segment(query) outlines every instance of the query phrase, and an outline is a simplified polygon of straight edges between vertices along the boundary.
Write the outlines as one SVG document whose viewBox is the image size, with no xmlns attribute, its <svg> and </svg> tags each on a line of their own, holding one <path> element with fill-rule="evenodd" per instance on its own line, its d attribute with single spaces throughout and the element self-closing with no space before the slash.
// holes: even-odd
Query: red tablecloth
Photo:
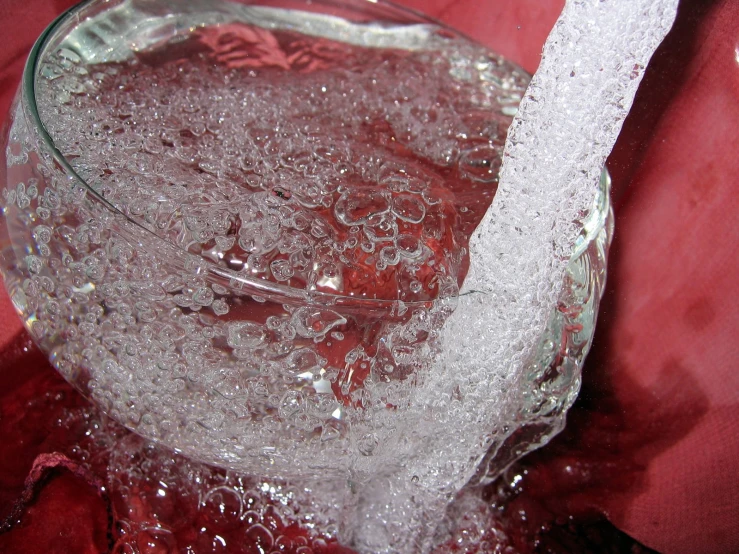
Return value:
<svg viewBox="0 0 739 554">
<path fill-rule="evenodd" d="M 586 511 L 603 513 L 614 525 L 646 545 L 663 553 L 739 553 L 739 336 L 739 276 L 737 216 L 739 205 L 739 3 L 734 0 L 683 0 L 675 27 L 651 63 L 634 107 L 608 165 L 614 178 L 617 235 L 611 252 L 608 287 L 595 344 L 587 364 L 582 395 L 570 416 L 567 430 L 549 446 L 522 463 L 528 475 L 528 493 L 513 503 L 574 518 Z M 81 486 L 79 467 L 47 483 L 27 510 L 9 514 L 35 459 L 37 473 L 50 460 L 36 455 L 54 451 L 54 441 L 12 432 L 18 422 L 47 417 L 17 399 L 63 388 L 37 351 L 18 350 L 21 327 L 5 295 L 0 297 L 0 515 L 0 541 L 0 552 L 48 552 L 53 544 L 59 552 L 94 552 L 106 543 L 108 515 L 98 494 Z M 402 3 L 440 18 L 533 70 L 543 41 L 563 3 L 540 0 L 407 0 Z M 0 112 L 6 113 L 29 48 L 45 25 L 72 2 L 65 0 L 0 0 Z M 541 543 L 552 552 L 568 552 L 567 544 Z"/>
</svg>

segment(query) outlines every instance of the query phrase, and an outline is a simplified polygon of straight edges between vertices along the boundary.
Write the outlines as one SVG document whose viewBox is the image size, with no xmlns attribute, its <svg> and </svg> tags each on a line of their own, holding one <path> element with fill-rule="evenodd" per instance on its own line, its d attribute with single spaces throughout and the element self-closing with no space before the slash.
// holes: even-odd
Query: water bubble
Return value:
<svg viewBox="0 0 739 554">
<path fill-rule="evenodd" d="M 215 314 L 220 316 L 225 315 L 229 312 L 229 305 L 225 299 L 217 299 L 212 302 L 211 307 Z"/>
<path fill-rule="evenodd" d="M 343 316 L 336 312 L 324 308 L 308 306 L 304 306 L 296 309 L 292 316 L 291 321 L 299 335 L 303 337 L 312 338 L 322 337 L 332 329 L 338 326 L 344 325 L 347 321 Z"/>
<path fill-rule="evenodd" d="M 379 444 L 379 440 L 377 436 L 373 434 L 367 434 L 362 437 L 358 442 L 357 447 L 358 451 L 364 456 L 371 456 L 374 452 Z"/>
<path fill-rule="evenodd" d="M 279 410 L 279 414 L 282 419 L 289 419 L 293 418 L 302 411 L 303 399 L 302 394 L 296 391 L 289 391 L 285 393 L 280 401 Z"/>
<path fill-rule="evenodd" d="M 260 346 L 265 342 L 266 336 L 265 332 L 261 325 L 250 322 L 242 322 L 238 323 L 231 323 L 228 327 L 227 344 L 233 348 L 254 348 Z"/>
<path fill-rule="evenodd" d="M 349 226 L 360 225 L 368 222 L 371 218 L 379 216 L 386 213 L 390 210 L 390 203 L 385 192 L 378 189 L 370 188 L 364 188 L 344 192 L 334 206 L 334 212 L 338 220 L 345 225 Z"/>
<path fill-rule="evenodd" d="M 386 246 L 381 249 L 380 254 L 380 259 L 386 266 L 390 266 L 398 264 L 401 258 L 399 249 L 394 246 Z"/>
<path fill-rule="evenodd" d="M 231 523 L 232 525 L 237 524 L 244 511 L 244 505 L 243 500 L 238 491 L 231 487 L 227 486 L 218 486 L 207 491 L 204 495 L 200 503 L 200 510 L 216 525 L 222 526 Z"/>
<path fill-rule="evenodd" d="M 369 219 L 363 227 L 364 232 L 368 239 L 373 242 L 379 242 L 390 241 L 394 239 L 398 232 L 398 226 L 394 217 L 379 216 L 374 218 Z"/>
<path fill-rule="evenodd" d="M 201 287 L 194 293 L 192 297 L 192 301 L 196 304 L 202 306 L 207 306 L 211 305 L 214 300 L 214 293 L 211 288 L 207 287 Z"/>
<path fill-rule="evenodd" d="M 44 263 L 42 259 L 37 256 L 31 255 L 27 255 L 24 260 L 29 272 L 34 273 L 40 273 L 44 267 Z"/>
<path fill-rule="evenodd" d="M 283 259 L 278 259 L 270 262 L 270 269 L 274 277 L 279 281 L 286 281 L 292 278 L 295 272 L 289 260 Z"/>
<path fill-rule="evenodd" d="M 414 224 L 418 224 L 423 220 L 426 213 L 426 209 L 422 201 L 416 195 L 402 194 L 393 198 L 392 211 L 397 217 L 403 220 Z"/>
<path fill-rule="evenodd" d="M 317 355 L 312 349 L 306 348 L 301 348 L 290 353 L 284 360 L 285 369 L 294 373 L 300 373 L 310 371 L 321 367 L 326 361 L 326 360 Z"/>
<path fill-rule="evenodd" d="M 45 244 L 50 242 L 52 236 L 52 232 L 51 228 L 45 225 L 38 225 L 33 229 L 32 235 L 37 244 Z"/>
<path fill-rule="evenodd" d="M 395 243 L 400 254 L 407 258 L 414 259 L 420 257 L 423 251 L 423 246 L 419 238 L 412 235 L 403 234 L 398 236 Z"/>
<path fill-rule="evenodd" d="M 269 262 L 268 257 L 257 254 L 250 254 L 247 259 L 247 266 L 250 271 L 254 273 L 265 273 L 269 267 Z M 241 244 L 241 241 L 238 243 Z"/>
</svg>

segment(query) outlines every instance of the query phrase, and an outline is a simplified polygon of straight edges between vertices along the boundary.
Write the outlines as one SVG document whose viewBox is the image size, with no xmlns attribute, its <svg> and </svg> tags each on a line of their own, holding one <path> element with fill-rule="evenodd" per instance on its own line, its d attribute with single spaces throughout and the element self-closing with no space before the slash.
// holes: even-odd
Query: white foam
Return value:
<svg viewBox="0 0 739 554">
<path fill-rule="evenodd" d="M 498 194 L 471 242 L 471 271 L 464 284 L 459 307 L 446 323 L 443 332 L 443 358 L 420 388 L 403 420 L 410 423 L 396 435 L 379 441 L 388 447 L 387 455 L 403 464 L 360 508 L 387 524 L 383 527 L 393 545 L 381 552 L 406 552 L 427 550 L 433 539 L 428 530 L 440 516 L 432 511 L 470 479 L 485 453 L 496 446 L 521 423 L 518 408 L 529 384 L 524 371 L 560 292 L 564 270 L 582 228 L 583 215 L 590 210 L 602 168 L 628 112 L 647 63 L 675 19 L 677 0 L 581 0 L 568 2 L 544 48 L 542 62 L 522 102 L 507 139 Z M 427 513 L 414 534 L 397 528 L 397 519 L 412 510 Z M 359 550 L 379 552 L 370 535 L 377 533 L 377 526 L 359 526 Z"/>
</svg>

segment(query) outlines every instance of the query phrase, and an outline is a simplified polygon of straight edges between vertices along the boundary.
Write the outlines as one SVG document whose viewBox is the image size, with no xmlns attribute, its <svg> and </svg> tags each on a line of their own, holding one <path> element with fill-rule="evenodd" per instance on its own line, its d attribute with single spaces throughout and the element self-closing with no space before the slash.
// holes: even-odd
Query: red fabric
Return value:
<svg viewBox="0 0 739 554">
<path fill-rule="evenodd" d="M 611 254 L 608 291 L 602 311 L 594 349 L 587 363 L 582 396 L 569 417 L 568 428 L 553 444 L 526 460 L 529 493 L 511 501 L 509 511 L 520 508 L 577 516 L 591 509 L 605 514 L 615 525 L 644 544 L 665 553 L 739 553 L 739 383 L 738 359 L 739 289 L 736 177 L 739 173 L 739 37 L 739 4 L 733 0 L 684 0 L 676 26 L 653 60 L 609 164 L 613 177 L 618 229 Z M 32 398 L 45 394 L 74 395 L 51 371 L 37 352 L 14 339 L 22 329 L 6 296 L 0 295 L 0 450 L 0 525 L 15 508 L 23 516 L 0 529 L 0 552 L 103 552 L 108 519 L 104 501 L 86 476 L 63 464 L 33 478 L 32 465 L 50 461 L 37 455 L 62 450 L 51 432 L 56 413 L 34 413 Z M 404 4 L 439 17 L 533 70 L 542 43 L 562 4 L 561 0 L 474 1 L 470 0 L 405 0 Z M 0 111 L 6 113 L 28 50 L 45 25 L 69 3 L 65 0 L 0 0 Z M 34 494 L 30 506 L 20 506 L 29 485 Z M 557 548 L 542 542 L 557 552 L 569 551 L 561 539 Z M 38 432 L 16 433 L 21 423 Z"/>
<path fill-rule="evenodd" d="M 684 7 L 676 30 L 658 57 L 638 110 L 634 112 L 622 138 L 650 133 L 636 148 L 623 139 L 611 158 L 615 179 L 618 238 L 613 251 L 610 277 L 615 284 L 615 295 L 606 305 L 602 320 L 606 327 L 591 369 L 611 374 L 617 394 L 621 391 L 619 375 L 623 374 L 649 395 L 641 406 L 629 406 L 645 425 L 661 425 L 660 436 L 633 455 L 644 464 L 640 486 L 625 503 L 617 494 L 603 502 L 616 524 L 655 549 L 677 553 L 723 553 L 739 551 L 739 471 L 739 373 L 737 369 L 739 311 L 736 215 L 739 211 L 736 185 L 739 172 L 739 41 L 739 4 L 729 0 L 721 2 L 694 2 Z M 680 436 L 675 436 L 677 426 L 686 428 Z M 647 113 L 655 109 L 662 112 L 656 117 Z"/>
<path fill-rule="evenodd" d="M 20 514 L 19 523 L 13 526 L 8 533 L 0 536 L 0 543 L 6 550 L 17 554 L 38 552 L 66 554 L 72 552 L 80 554 L 93 554 L 104 551 L 107 545 L 106 528 L 108 513 L 104 499 L 99 496 L 100 484 L 77 464 L 60 454 L 42 454 L 37 457 L 27 478 L 24 492 L 21 496 L 19 506 L 36 501 Z M 62 517 L 49 517 L 49 514 L 60 514 Z"/>
</svg>

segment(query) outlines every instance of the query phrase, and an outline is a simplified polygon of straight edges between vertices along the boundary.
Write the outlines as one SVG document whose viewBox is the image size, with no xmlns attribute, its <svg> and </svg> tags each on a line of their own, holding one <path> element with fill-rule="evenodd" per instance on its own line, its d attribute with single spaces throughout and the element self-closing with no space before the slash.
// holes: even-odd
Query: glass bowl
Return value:
<svg viewBox="0 0 739 554">
<path fill-rule="evenodd" d="M 516 372 L 525 386 L 506 395 L 506 413 L 478 413 L 491 429 L 483 449 L 473 447 L 465 467 L 449 468 L 435 480 L 407 474 L 408 459 L 429 447 L 411 410 L 417 389 L 431 371 L 453 372 L 437 363 L 444 321 L 455 309 L 468 264 L 466 242 L 494 196 L 506 131 L 529 78 L 521 69 L 443 25 L 383 1 L 172 2 L 149 0 L 83 2 L 57 19 L 39 39 L 30 56 L 5 137 L 1 272 L 13 303 L 33 337 L 63 377 L 125 427 L 195 459 L 266 478 L 333 483 L 346 494 L 337 503 L 359 506 L 359 549 L 378 552 L 393 543 L 400 552 L 406 528 L 394 527 L 392 514 L 410 502 L 420 521 L 442 508 L 462 482 L 494 480 L 510 463 L 558 433 L 579 388 L 581 366 L 590 344 L 605 277 L 606 253 L 612 230 L 606 174 L 587 214 L 547 329 Z M 480 406 L 451 386 L 452 409 L 472 413 Z M 376 495 L 378 482 L 391 493 Z"/>
</svg>

